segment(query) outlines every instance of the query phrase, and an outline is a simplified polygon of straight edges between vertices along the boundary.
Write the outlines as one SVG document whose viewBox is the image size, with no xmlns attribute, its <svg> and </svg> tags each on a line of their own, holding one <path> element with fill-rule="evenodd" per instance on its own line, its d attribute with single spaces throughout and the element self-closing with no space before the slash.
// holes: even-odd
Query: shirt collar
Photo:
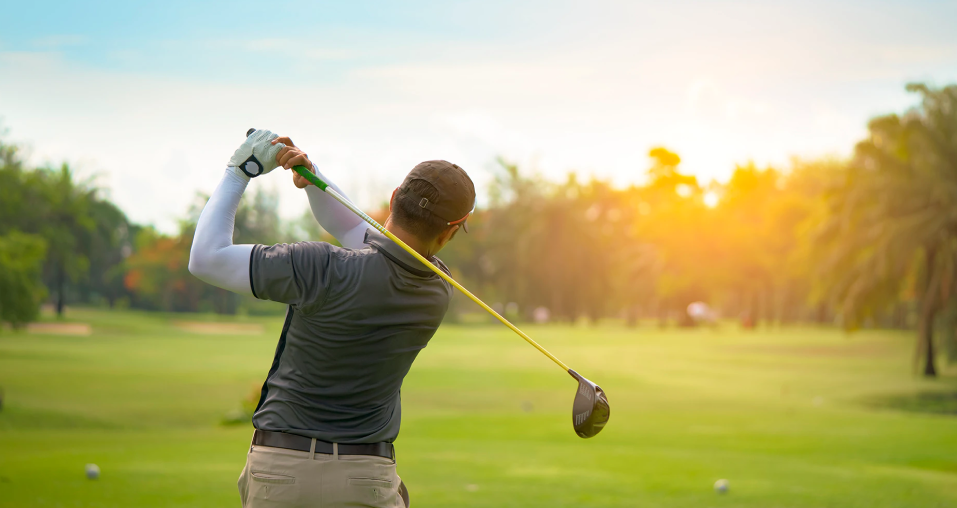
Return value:
<svg viewBox="0 0 957 508">
<path fill-rule="evenodd" d="M 364 242 L 383 254 L 392 261 L 411 273 L 421 277 L 438 277 L 431 269 L 424 266 L 418 259 L 380 232 L 372 229 L 367 229 L 366 232 Z M 440 260 L 434 256 L 428 258 L 428 260 L 447 273 L 448 271 Z"/>
</svg>

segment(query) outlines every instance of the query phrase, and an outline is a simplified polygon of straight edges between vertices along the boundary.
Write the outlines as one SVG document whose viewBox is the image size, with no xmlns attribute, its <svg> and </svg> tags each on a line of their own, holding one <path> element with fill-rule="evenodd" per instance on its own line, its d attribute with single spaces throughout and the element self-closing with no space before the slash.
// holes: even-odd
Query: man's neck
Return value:
<svg viewBox="0 0 957 508">
<path fill-rule="evenodd" d="M 389 216 L 383 227 L 393 234 L 414 250 L 427 259 L 431 257 L 430 246 L 426 245 L 414 235 L 410 233 L 394 223 Z"/>
</svg>

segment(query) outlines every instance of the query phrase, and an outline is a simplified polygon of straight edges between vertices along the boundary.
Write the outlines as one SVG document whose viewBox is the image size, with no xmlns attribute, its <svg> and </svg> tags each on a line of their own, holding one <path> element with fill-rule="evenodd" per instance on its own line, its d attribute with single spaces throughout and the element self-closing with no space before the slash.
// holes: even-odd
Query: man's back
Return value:
<svg viewBox="0 0 957 508">
<path fill-rule="evenodd" d="M 255 297 L 290 303 L 280 340 L 253 422 L 257 429 L 292 433 L 331 442 L 346 443 L 392 442 L 398 434 L 401 416 L 400 386 L 418 352 L 425 347 L 443 319 L 451 296 L 451 286 L 377 231 L 370 230 L 366 237 L 367 249 L 348 250 L 325 243 L 313 242 L 254 247 L 250 260 L 250 277 Z M 434 257 L 435 264 L 447 272 L 447 268 Z"/>
<path fill-rule="evenodd" d="M 318 222 L 348 249 L 312 242 L 273 246 L 233 244 L 236 211 L 249 179 L 267 174 L 279 166 L 316 168 L 292 142 L 268 131 L 252 130 L 230 159 L 225 174 L 199 217 L 190 254 L 189 271 L 208 283 L 239 294 L 286 303 L 290 307 L 254 419 L 256 428 L 237 484 L 244 508 L 321 506 L 326 507 L 363 506 L 381 508 L 408 505 L 408 492 L 397 473 L 393 442 L 400 428 L 400 386 L 417 354 L 428 343 L 443 318 L 451 296 L 451 286 L 410 252 L 418 253 L 448 274 L 447 269 L 434 256 L 461 230 L 465 230 L 475 202 L 474 185 L 463 169 L 446 161 L 425 161 L 412 169 L 390 199 L 390 217 L 372 232 L 333 184 L 320 181 L 322 189 L 294 178 L 295 186 L 305 189 Z M 406 244 L 407 252 L 379 232 Z"/>
</svg>

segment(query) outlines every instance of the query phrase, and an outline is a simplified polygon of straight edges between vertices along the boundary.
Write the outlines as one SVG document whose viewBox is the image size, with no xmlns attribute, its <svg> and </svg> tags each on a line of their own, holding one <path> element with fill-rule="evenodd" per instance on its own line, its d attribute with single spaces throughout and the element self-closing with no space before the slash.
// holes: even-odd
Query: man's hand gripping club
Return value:
<svg viewBox="0 0 957 508">
<path fill-rule="evenodd" d="M 285 169 L 289 170 L 297 166 L 301 166 L 315 174 L 316 170 L 314 165 L 309 159 L 307 154 L 299 148 L 294 145 L 290 137 L 281 136 L 271 140 L 274 145 L 284 146 L 276 155 L 276 162 Z M 303 189 L 312 184 L 303 176 L 296 171 L 292 171 L 294 185 L 298 188 Z"/>
<path fill-rule="evenodd" d="M 279 136 L 268 130 L 255 130 L 249 135 L 235 152 L 228 162 L 228 166 L 235 169 L 236 174 L 248 178 L 253 178 L 267 173 L 278 167 L 277 155 L 286 145 L 281 142 L 274 142 Z"/>
</svg>

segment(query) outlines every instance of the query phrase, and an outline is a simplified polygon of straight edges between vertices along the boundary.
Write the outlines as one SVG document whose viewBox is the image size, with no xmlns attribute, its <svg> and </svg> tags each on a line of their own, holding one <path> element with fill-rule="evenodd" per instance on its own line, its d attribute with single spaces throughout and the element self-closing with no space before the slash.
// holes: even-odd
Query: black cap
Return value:
<svg viewBox="0 0 957 508">
<path fill-rule="evenodd" d="M 424 161 L 414 167 L 397 190 L 397 195 L 412 200 L 416 205 L 426 209 L 450 225 L 461 224 L 467 233 L 466 221 L 474 208 L 476 195 L 473 183 L 467 174 L 461 167 L 443 160 Z M 429 184 L 425 193 L 415 193 L 410 189 L 409 184 L 417 179 Z"/>
</svg>

